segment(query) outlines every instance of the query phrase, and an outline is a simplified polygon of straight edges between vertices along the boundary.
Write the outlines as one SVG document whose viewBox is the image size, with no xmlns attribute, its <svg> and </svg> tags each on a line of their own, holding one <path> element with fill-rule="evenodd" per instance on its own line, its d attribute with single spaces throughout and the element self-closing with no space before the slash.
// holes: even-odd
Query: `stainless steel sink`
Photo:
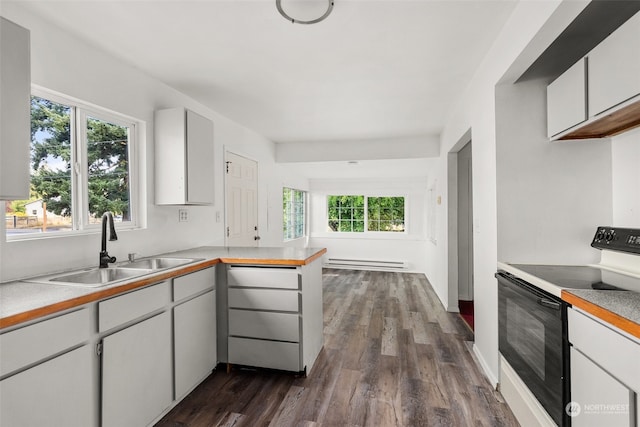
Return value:
<svg viewBox="0 0 640 427">
<path fill-rule="evenodd" d="M 203 260 L 198 258 L 150 257 L 124 263 L 106 268 L 95 268 L 79 270 L 63 273 L 51 274 L 31 279 L 25 279 L 25 281 L 92 288 L 106 286 L 119 282 L 133 279 L 157 272 L 163 270 L 169 269 Z"/>
<path fill-rule="evenodd" d="M 60 275 L 48 279 L 48 281 L 63 284 L 70 284 L 88 287 L 96 287 L 103 286 L 124 280 L 139 277 L 153 272 L 154 270 L 149 269 L 112 267 L 110 268 L 98 268 L 75 273 Z"/>
<path fill-rule="evenodd" d="M 147 258 L 122 264 L 121 267 L 131 269 L 149 269 L 154 271 L 173 268 L 191 263 L 199 260 L 200 259 L 186 258 L 156 257 L 153 257 L 151 258 Z"/>
</svg>

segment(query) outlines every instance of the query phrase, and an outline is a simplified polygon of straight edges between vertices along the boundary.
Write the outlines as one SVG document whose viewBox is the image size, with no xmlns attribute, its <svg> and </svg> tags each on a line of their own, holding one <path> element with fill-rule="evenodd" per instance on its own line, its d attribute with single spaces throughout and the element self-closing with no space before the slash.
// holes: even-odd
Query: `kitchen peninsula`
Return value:
<svg viewBox="0 0 640 427">
<path fill-rule="evenodd" d="M 208 376 L 218 363 L 255 366 L 305 373 L 310 371 L 322 346 L 322 268 L 320 259 L 327 249 L 297 248 L 250 248 L 201 247 L 153 256 L 189 260 L 184 265 L 160 270 L 100 287 L 76 286 L 43 281 L 41 277 L 0 284 L 0 384 L 2 395 L 0 421 L 1 425 L 52 423 L 58 425 L 149 425 L 166 413 Z"/>
</svg>

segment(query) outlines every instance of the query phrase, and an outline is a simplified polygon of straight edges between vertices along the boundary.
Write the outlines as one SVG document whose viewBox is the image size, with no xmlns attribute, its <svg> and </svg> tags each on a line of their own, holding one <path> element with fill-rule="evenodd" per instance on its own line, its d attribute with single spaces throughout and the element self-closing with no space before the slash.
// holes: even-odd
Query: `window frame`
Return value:
<svg viewBox="0 0 640 427">
<path fill-rule="evenodd" d="M 128 128 L 128 140 L 127 144 L 129 187 L 129 199 L 130 221 L 115 222 L 116 230 L 131 230 L 141 228 L 140 190 L 139 151 L 139 132 L 143 125 L 143 121 L 77 99 L 36 85 L 32 85 L 30 96 L 34 96 L 70 107 L 70 143 L 71 147 L 72 229 L 67 231 L 59 231 L 48 233 L 22 233 L 9 235 L 5 229 L 5 238 L 7 242 L 40 239 L 58 238 L 88 234 L 94 234 L 100 231 L 101 223 L 97 222 L 92 225 L 89 219 L 89 189 L 87 138 L 87 119 L 91 118 Z"/>
<path fill-rule="evenodd" d="M 289 215 L 290 221 L 286 221 L 285 211 L 285 207 L 283 206 L 283 242 L 288 242 L 308 237 L 308 221 L 307 217 L 308 213 L 308 192 L 306 191 L 283 185 L 283 203 L 284 205 L 284 191 L 289 190 L 292 192 L 300 192 L 302 195 L 302 235 L 298 236 L 295 235 L 295 231 L 297 222 L 294 217 L 295 209 L 290 209 Z M 287 225 L 290 225 L 294 230 L 293 237 L 288 238 L 285 226 L 285 220 Z"/>
<path fill-rule="evenodd" d="M 328 236 L 369 236 L 405 236 L 409 234 L 408 217 L 408 203 L 409 197 L 405 194 L 381 194 L 365 192 L 351 192 L 347 193 L 325 193 L 325 224 L 327 228 L 326 232 Z M 329 206 L 328 199 L 333 196 L 348 196 L 357 197 L 362 196 L 364 199 L 364 227 L 363 231 L 332 231 L 329 226 Z M 368 198 L 384 198 L 386 197 L 393 198 L 403 197 L 404 202 L 404 216 L 403 220 L 404 226 L 404 231 L 371 231 L 368 229 L 369 225 L 369 213 Z"/>
</svg>

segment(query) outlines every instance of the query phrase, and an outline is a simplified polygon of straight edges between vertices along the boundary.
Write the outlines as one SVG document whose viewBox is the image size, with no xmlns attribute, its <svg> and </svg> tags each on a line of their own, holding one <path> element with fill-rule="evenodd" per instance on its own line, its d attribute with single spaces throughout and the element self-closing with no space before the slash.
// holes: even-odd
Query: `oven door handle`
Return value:
<svg viewBox="0 0 640 427">
<path fill-rule="evenodd" d="M 560 310 L 561 308 L 561 304 L 548 299 L 542 298 L 538 298 L 537 301 L 538 304 L 544 307 L 556 310 Z"/>
</svg>

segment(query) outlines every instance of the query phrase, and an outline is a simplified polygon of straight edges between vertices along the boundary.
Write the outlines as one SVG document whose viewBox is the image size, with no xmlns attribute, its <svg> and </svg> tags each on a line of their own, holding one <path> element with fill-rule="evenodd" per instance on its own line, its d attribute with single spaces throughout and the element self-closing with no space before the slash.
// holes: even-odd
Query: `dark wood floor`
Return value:
<svg viewBox="0 0 640 427">
<path fill-rule="evenodd" d="M 474 335 L 458 315 L 445 312 L 424 275 L 415 274 L 325 269 L 323 277 L 324 289 L 324 348 L 307 378 L 300 378 L 288 373 L 259 370 L 234 370 L 228 374 L 222 368 L 216 371 L 158 423 L 156 427 L 262 426 L 518 426 L 514 416 L 475 364 L 470 347 Z"/>
</svg>

